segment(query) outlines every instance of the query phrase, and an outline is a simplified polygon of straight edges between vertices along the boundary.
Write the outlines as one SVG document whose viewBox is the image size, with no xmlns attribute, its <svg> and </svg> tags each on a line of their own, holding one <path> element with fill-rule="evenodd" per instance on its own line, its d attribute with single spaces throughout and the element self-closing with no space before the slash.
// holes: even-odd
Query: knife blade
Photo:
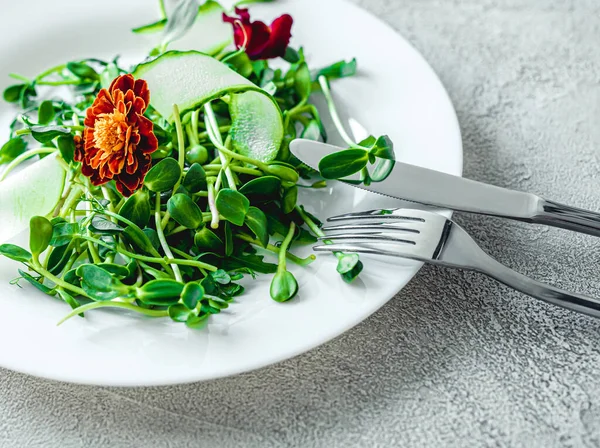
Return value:
<svg viewBox="0 0 600 448">
<path fill-rule="evenodd" d="M 534 194 L 515 191 L 397 161 L 390 176 L 382 182 L 373 183 L 368 186 L 350 184 L 361 189 L 391 197 L 427 205 L 459 211 L 501 217 L 520 221 L 547 225 L 589 234 L 600 237 L 600 214 L 545 200 Z M 317 171 L 320 160 L 327 155 L 345 149 L 335 146 L 304 139 L 296 139 L 290 143 L 290 151 L 300 160 Z"/>
</svg>

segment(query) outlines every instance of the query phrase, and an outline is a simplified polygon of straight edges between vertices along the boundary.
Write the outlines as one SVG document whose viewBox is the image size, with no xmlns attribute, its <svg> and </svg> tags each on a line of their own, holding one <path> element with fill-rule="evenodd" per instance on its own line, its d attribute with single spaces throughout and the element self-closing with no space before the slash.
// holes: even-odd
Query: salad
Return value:
<svg viewBox="0 0 600 448">
<path fill-rule="evenodd" d="M 367 183 L 387 178 L 394 164 L 393 144 L 387 136 L 354 142 L 345 131 L 331 93 L 330 81 L 356 74 L 356 61 L 338 61 L 326 67 L 309 67 L 304 50 L 290 46 L 294 20 L 285 13 L 269 25 L 252 19 L 249 10 L 240 6 L 257 1 L 244 0 L 231 12 L 214 1 L 182 0 L 169 12 L 160 1 L 161 19 L 131 31 L 153 37 L 157 43 L 146 59 L 133 67 L 122 67 L 118 58 L 108 61 L 92 58 L 62 63 L 32 78 L 11 73 L 16 82 L 3 92 L 4 100 L 15 105 L 16 112 L 8 140 L 0 149 L 0 206 L 29 221 L 29 248 L 2 243 L 0 254 L 22 264 L 14 283 L 26 281 L 45 294 L 66 302 L 72 309 L 61 322 L 97 308 L 110 307 L 184 323 L 191 328 L 200 328 L 244 293 L 241 278 L 271 275 L 270 300 L 286 303 L 297 294 L 298 284 L 287 264 L 306 266 L 315 261 L 315 254 L 304 259 L 294 254 L 294 247 L 313 243 L 324 237 L 319 220 L 298 203 L 298 189 L 324 189 L 328 178 Z M 309 101 L 312 94 L 325 96 L 330 116 L 349 149 L 324 157 L 316 173 L 289 152 L 289 143 L 296 138 L 328 141 L 319 110 Z M 347 282 L 352 282 L 364 268 L 357 254 L 336 253 L 338 274 Z M 8 175 L 24 162 L 39 158 L 28 170 L 36 170 L 38 180 L 25 186 Z"/>
</svg>

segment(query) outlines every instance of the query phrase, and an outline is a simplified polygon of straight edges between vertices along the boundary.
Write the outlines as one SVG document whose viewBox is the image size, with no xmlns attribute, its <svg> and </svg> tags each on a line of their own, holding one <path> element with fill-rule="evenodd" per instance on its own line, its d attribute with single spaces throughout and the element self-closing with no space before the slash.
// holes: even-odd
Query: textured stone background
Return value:
<svg viewBox="0 0 600 448">
<path fill-rule="evenodd" d="M 426 268 L 402 293 L 368 321 L 322 348 L 276 366 L 233 378 L 188 386 L 130 390 L 73 386 L 45 381 L 0 370 L 0 445 L 4 447 L 153 447 L 208 446 L 220 447 L 453 446 L 544 447 L 565 446 L 600 446 L 600 322 L 541 304 L 477 275 Z M 465 145 L 465 173 L 468 177 L 508 187 L 536 192 L 570 204 L 600 209 L 600 4 L 597 0 L 358 0 L 359 4 L 380 16 L 406 36 L 431 62 L 451 94 L 461 122 Z M 598 241 L 588 237 L 485 218 L 458 215 L 458 220 L 495 256 L 519 270 L 568 289 L 599 295 L 600 254 Z"/>
</svg>

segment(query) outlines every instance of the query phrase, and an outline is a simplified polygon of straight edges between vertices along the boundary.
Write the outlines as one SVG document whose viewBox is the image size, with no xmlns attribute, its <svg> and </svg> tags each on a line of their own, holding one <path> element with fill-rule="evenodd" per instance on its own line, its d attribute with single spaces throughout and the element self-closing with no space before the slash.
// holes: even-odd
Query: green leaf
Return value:
<svg viewBox="0 0 600 448">
<path fill-rule="evenodd" d="M 207 325 L 210 314 L 205 314 L 203 313 L 198 316 L 191 316 L 187 319 L 186 324 L 187 327 L 192 329 L 196 329 L 196 330 L 204 328 Z"/>
<path fill-rule="evenodd" d="M 312 72 L 312 78 L 315 82 L 320 76 L 325 76 L 329 79 L 334 79 L 347 77 L 354 76 L 357 72 L 357 63 L 356 59 L 352 59 L 352 60 L 348 62 L 344 61 L 340 61 L 327 67 L 322 68 L 318 70 Z"/>
<path fill-rule="evenodd" d="M 24 84 L 20 84 L 16 85 L 12 85 L 5 89 L 3 93 L 3 97 L 6 102 L 11 103 L 17 103 L 21 98 L 22 91 L 28 87 Z"/>
<path fill-rule="evenodd" d="M 170 318 L 174 321 L 180 323 L 185 323 L 191 316 L 195 317 L 195 315 L 191 310 L 180 304 L 176 304 L 170 306 L 168 310 Z"/>
<path fill-rule="evenodd" d="M 103 235 L 114 235 L 122 233 L 124 230 L 124 228 L 104 217 L 105 216 L 95 215 L 92 219 L 91 223 L 89 227 L 95 233 Z"/>
<path fill-rule="evenodd" d="M 358 172 L 365 168 L 369 162 L 368 151 L 361 149 L 348 149 L 328 155 L 321 160 L 319 164 L 319 170 L 325 179 L 340 179 L 349 176 Z"/>
<path fill-rule="evenodd" d="M 231 224 L 229 222 L 225 222 L 224 226 L 225 242 L 225 254 L 226 256 L 230 256 L 233 254 L 234 248 L 233 240 L 233 236 L 231 228 Z"/>
<path fill-rule="evenodd" d="M 93 300 L 100 301 L 108 301 L 120 296 L 123 292 L 123 285 L 106 270 L 98 266 L 90 264 L 85 264 L 79 266 L 76 270 L 76 275 L 81 278 L 81 284 L 83 289 Z"/>
<path fill-rule="evenodd" d="M 295 90 L 301 101 L 306 101 L 309 97 L 311 93 L 312 89 L 311 75 L 307 63 L 302 63 L 297 70 L 296 73 L 294 86 Z"/>
<path fill-rule="evenodd" d="M 270 294 L 272 299 L 281 303 L 291 300 L 298 292 L 298 284 L 294 276 L 291 272 L 283 270 L 285 271 L 280 271 L 273 277 L 270 288 Z"/>
<path fill-rule="evenodd" d="M 377 139 L 373 136 L 371 135 L 360 142 L 358 145 L 368 150 L 373 149 L 377 142 Z"/>
<path fill-rule="evenodd" d="M 272 274 L 276 272 L 278 267 L 276 264 L 263 262 L 264 257 L 259 255 L 251 254 L 244 254 L 246 255 L 232 256 L 227 260 L 226 265 L 228 270 L 233 270 L 241 268 L 248 268 L 256 272 L 266 274 Z"/>
<path fill-rule="evenodd" d="M 51 122 L 54 118 L 55 114 L 54 106 L 52 101 L 46 100 L 41 103 L 38 109 L 38 123 L 41 125 L 46 125 Z"/>
<path fill-rule="evenodd" d="M 30 221 L 30 238 L 29 243 L 31 252 L 35 256 L 37 256 L 46 250 L 51 240 L 53 232 L 53 227 L 49 220 L 43 217 L 35 216 Z"/>
<path fill-rule="evenodd" d="M 229 305 L 226 301 L 223 300 L 209 299 L 205 302 L 211 307 L 220 310 L 226 309 L 230 306 Z"/>
<path fill-rule="evenodd" d="M 383 159 L 379 159 L 373 171 L 370 175 L 372 181 L 377 182 L 381 182 L 387 178 L 393 171 L 395 164 L 394 160 Z"/>
<path fill-rule="evenodd" d="M 219 191 L 216 200 L 216 207 L 220 214 L 228 221 L 238 226 L 243 226 L 245 218 L 250 206 L 249 200 L 240 192 L 230 189 L 223 189 Z"/>
<path fill-rule="evenodd" d="M 62 158 L 69 164 L 73 162 L 75 149 L 75 143 L 73 137 L 70 135 L 60 135 L 57 140 L 57 145 L 61 154 Z"/>
<path fill-rule="evenodd" d="M 364 267 L 357 254 L 342 254 L 338 256 L 338 261 L 337 270 L 343 278 L 345 282 L 350 283 L 357 278 L 362 271 Z"/>
<path fill-rule="evenodd" d="M 263 211 L 255 207 L 250 207 L 247 214 L 246 213 L 245 223 L 248 227 L 256 236 L 260 242 L 262 246 L 266 248 L 268 244 L 269 240 L 269 235 L 268 231 L 267 218 Z"/>
<path fill-rule="evenodd" d="M 278 177 L 272 176 L 263 176 L 252 180 L 243 185 L 238 191 L 248 197 L 251 201 L 264 202 L 274 199 L 279 196 L 281 185 L 281 181 Z"/>
<path fill-rule="evenodd" d="M 294 185 L 294 186 L 285 190 L 282 200 L 282 210 L 284 214 L 289 214 L 294 210 L 297 203 L 298 197 L 298 187 Z"/>
<path fill-rule="evenodd" d="M 62 126 L 31 126 L 30 129 L 32 137 L 39 142 L 43 144 L 46 144 L 50 142 L 55 138 L 61 136 L 70 136 L 71 132 L 69 129 Z"/>
<path fill-rule="evenodd" d="M 205 227 L 195 233 L 194 239 L 194 243 L 198 248 L 206 250 L 215 250 L 217 251 L 222 249 L 224 243 L 212 230 L 207 227 Z"/>
<path fill-rule="evenodd" d="M 55 247 L 59 247 L 64 246 L 69 244 L 75 236 L 80 234 L 80 227 L 78 223 L 58 222 L 53 224 L 52 237 L 50 241 L 50 245 Z"/>
<path fill-rule="evenodd" d="M 18 246 L 11 244 L 2 244 L 0 247 L 0 254 L 15 261 L 26 263 L 32 261 L 32 254 L 26 250 Z"/>
<path fill-rule="evenodd" d="M 97 265 L 99 267 L 113 275 L 123 278 L 130 276 L 130 272 L 127 266 L 120 265 L 112 263 L 102 263 Z"/>
<path fill-rule="evenodd" d="M 54 275 L 58 275 L 62 272 L 70 258 L 73 253 L 73 249 L 70 249 L 68 245 L 65 245 L 60 247 L 55 247 L 50 254 L 48 260 L 47 264 L 47 268 L 50 273 Z"/>
<path fill-rule="evenodd" d="M 171 190 L 180 179 L 181 177 L 181 169 L 178 163 L 175 159 L 169 157 L 164 159 L 155 165 L 147 174 L 144 181 L 144 185 L 151 191 L 156 192 L 163 192 Z"/>
<path fill-rule="evenodd" d="M 142 229 L 147 226 L 151 217 L 151 208 L 149 198 L 149 194 L 144 190 L 138 190 L 136 193 L 128 198 L 119 211 L 119 215 L 131 221 Z"/>
<path fill-rule="evenodd" d="M 294 64 L 298 63 L 300 60 L 300 56 L 296 50 L 289 46 L 288 46 L 284 55 L 283 59 L 287 62 Z"/>
<path fill-rule="evenodd" d="M 58 294 L 72 309 L 76 309 L 80 307 L 81 305 L 80 303 L 67 292 L 63 289 L 57 289 Z M 84 313 L 81 313 L 77 315 L 84 318 Z"/>
<path fill-rule="evenodd" d="M 67 65 L 67 69 L 74 75 L 80 79 L 85 80 L 100 81 L 100 75 L 91 67 L 85 63 L 81 62 L 68 62 Z"/>
<path fill-rule="evenodd" d="M 29 274 L 19 269 L 18 271 L 21 276 L 25 280 L 33 286 L 42 292 L 49 295 L 53 295 L 55 294 L 54 289 L 49 288 L 39 282 L 39 281 Z"/>
<path fill-rule="evenodd" d="M 202 212 L 195 202 L 187 195 L 180 193 L 170 198 L 167 204 L 167 209 L 173 219 L 186 228 L 193 230 L 197 229 L 204 225 Z"/>
<path fill-rule="evenodd" d="M 239 52 L 235 56 L 228 58 L 226 64 L 234 70 L 246 78 L 250 78 L 254 71 L 254 68 L 252 62 L 246 52 Z"/>
<path fill-rule="evenodd" d="M 376 142 L 374 146 L 369 152 L 376 157 L 389 160 L 395 160 L 394 146 L 392 140 L 386 135 L 379 138 Z"/>
<path fill-rule="evenodd" d="M 152 253 L 154 246 L 148 237 L 147 234 L 140 230 L 130 226 L 125 229 L 124 233 L 131 242 L 139 249 L 148 254 Z"/>
<path fill-rule="evenodd" d="M 295 183 L 299 181 L 299 176 L 297 172 L 294 167 L 288 164 L 281 162 L 273 162 L 268 165 L 268 174 L 278 177 L 284 181 Z"/>
<path fill-rule="evenodd" d="M 24 153 L 27 147 L 27 142 L 21 137 L 16 137 L 11 139 L 3 145 L 0 149 L 0 164 L 6 163 L 10 162 L 20 155 Z"/>
<path fill-rule="evenodd" d="M 226 285 L 230 283 L 231 283 L 232 280 L 230 275 L 225 271 L 221 269 L 218 270 L 210 274 L 213 279 L 216 282 L 222 285 Z"/>
<path fill-rule="evenodd" d="M 185 285 L 174 280 L 167 279 L 163 280 L 153 280 L 136 289 L 136 296 L 139 300 L 148 305 L 167 306 L 177 304 L 183 291 Z"/>
<path fill-rule="evenodd" d="M 358 254 L 344 254 L 339 257 L 337 268 L 338 273 L 345 274 L 353 270 L 360 260 Z"/>
<path fill-rule="evenodd" d="M 181 299 L 183 303 L 187 309 L 191 310 L 195 309 L 199 301 L 203 298 L 204 294 L 204 289 L 200 284 L 196 283 L 189 283 L 185 285 L 185 286 L 181 294 Z"/>
<path fill-rule="evenodd" d="M 191 165 L 191 166 L 185 176 L 182 184 L 189 192 L 193 194 L 207 189 L 206 172 L 199 163 L 195 163 Z"/>
</svg>

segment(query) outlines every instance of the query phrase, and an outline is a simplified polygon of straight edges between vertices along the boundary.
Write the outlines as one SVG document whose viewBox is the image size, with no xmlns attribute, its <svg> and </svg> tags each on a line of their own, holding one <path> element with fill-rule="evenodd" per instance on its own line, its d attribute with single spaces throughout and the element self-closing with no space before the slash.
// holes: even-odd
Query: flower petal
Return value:
<svg viewBox="0 0 600 448">
<path fill-rule="evenodd" d="M 293 25 L 293 19 L 290 15 L 286 14 L 274 20 L 271 26 L 271 33 L 269 41 L 261 55 L 261 59 L 269 59 L 279 57 L 283 57 L 285 54 L 291 38 L 291 29 Z"/>
</svg>

